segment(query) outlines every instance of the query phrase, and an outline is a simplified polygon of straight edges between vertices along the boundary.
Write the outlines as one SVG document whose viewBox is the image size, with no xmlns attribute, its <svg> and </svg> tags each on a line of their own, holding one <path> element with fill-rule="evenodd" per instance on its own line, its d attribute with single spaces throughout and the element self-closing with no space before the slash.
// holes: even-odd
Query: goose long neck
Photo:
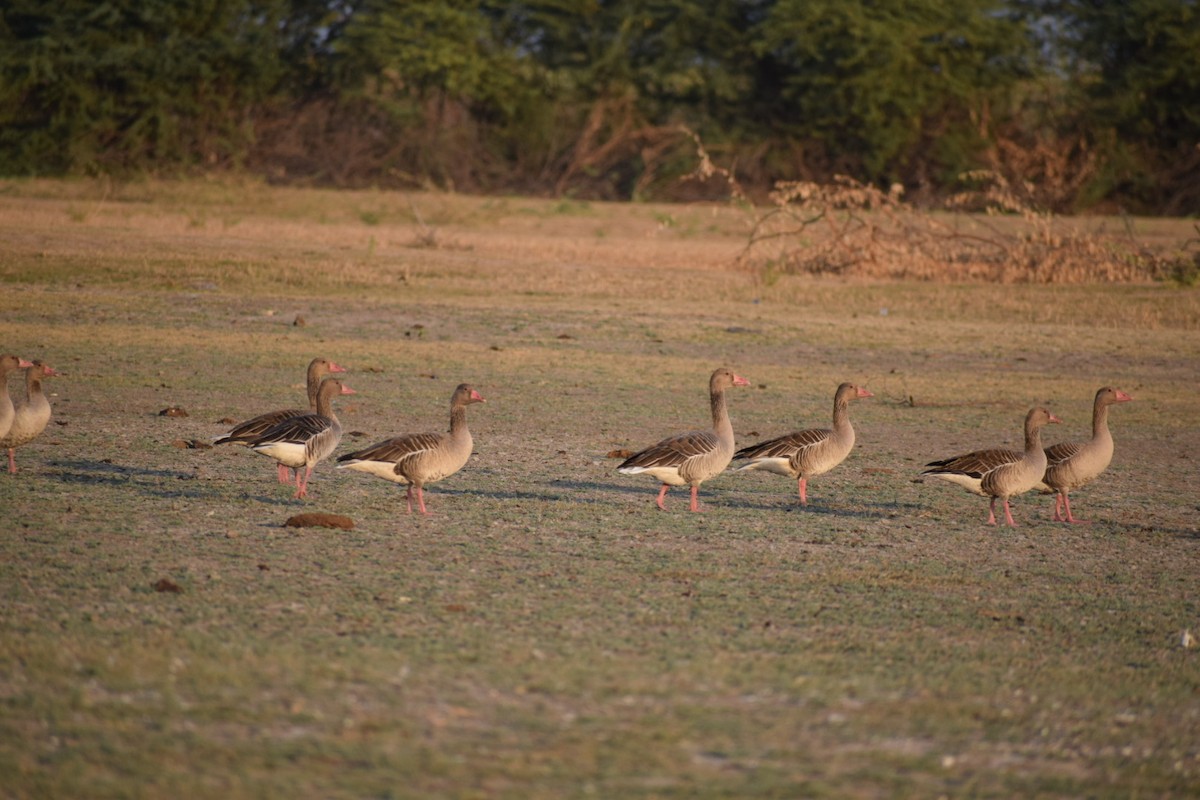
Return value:
<svg viewBox="0 0 1200 800">
<path fill-rule="evenodd" d="M 1025 433 L 1025 454 L 1028 455 L 1043 452 L 1041 441 L 1041 426 L 1031 423 L 1026 426 Z"/>
<path fill-rule="evenodd" d="M 1097 400 L 1093 410 L 1092 433 L 1094 439 L 1100 439 L 1109 436 L 1107 418 L 1108 420 L 1108 404 Z"/>
<path fill-rule="evenodd" d="M 9 373 L 15 369 L 15 359 L 8 357 L 4 357 L 0 362 L 0 399 L 9 398 L 8 381 Z M 28 387 L 28 377 L 29 373 L 27 372 L 26 384 Z"/>
<path fill-rule="evenodd" d="M 310 409 L 318 409 L 318 400 L 319 390 L 322 378 L 315 369 L 309 369 L 307 376 L 307 392 Z"/>
<path fill-rule="evenodd" d="M 711 393 L 710 400 L 713 428 L 718 434 L 732 439 L 732 427 L 728 413 L 726 395 L 724 390 L 716 390 Z"/>
<path fill-rule="evenodd" d="M 31 371 L 26 377 L 26 394 L 28 399 L 32 400 L 42 395 L 42 383 L 40 377 Z"/>
<path fill-rule="evenodd" d="M 317 393 L 316 402 L 316 413 L 329 418 L 337 423 L 337 419 L 333 407 L 333 392 L 329 391 L 325 391 Z"/>
<path fill-rule="evenodd" d="M 452 436 L 461 436 L 468 432 L 466 410 L 465 406 L 458 404 L 452 405 L 450 416 L 450 426 L 449 431 Z"/>
<path fill-rule="evenodd" d="M 842 431 L 850 427 L 849 414 L 849 402 L 839 397 L 835 398 L 833 410 L 833 426 L 834 430 Z"/>
</svg>

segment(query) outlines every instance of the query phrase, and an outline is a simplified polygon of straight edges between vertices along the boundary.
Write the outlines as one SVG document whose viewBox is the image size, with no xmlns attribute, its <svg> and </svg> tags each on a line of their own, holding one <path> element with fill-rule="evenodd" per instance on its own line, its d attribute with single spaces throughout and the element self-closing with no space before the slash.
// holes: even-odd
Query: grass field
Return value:
<svg viewBox="0 0 1200 800">
<path fill-rule="evenodd" d="M 1167 285 L 1055 286 L 857 282 L 785 276 L 766 284 L 730 266 L 749 229 L 736 209 L 276 189 L 248 182 L 170 184 L 0 183 L 0 350 L 45 360 L 64 374 L 50 382 L 55 418 L 45 436 L 17 452 L 19 474 L 0 477 L 0 797 L 513 797 L 1176 797 L 1200 794 L 1200 648 L 1184 646 L 1185 631 L 1200 636 L 1200 290 Z M 464 471 L 427 491 L 432 517 L 407 516 L 399 487 L 320 464 L 305 502 L 291 499 L 269 461 L 241 449 L 177 447 L 223 433 L 229 420 L 303 403 L 303 366 L 317 354 L 348 365 L 342 452 L 400 432 L 444 429 L 452 387 L 470 381 L 489 401 L 468 409 L 476 453 Z M 723 364 L 753 382 L 729 396 L 738 443 L 829 422 L 832 393 L 842 379 L 863 383 L 877 395 L 852 406 L 859 442 L 846 464 L 811 483 L 806 509 L 786 478 L 728 473 L 701 487 L 706 514 L 688 514 L 681 489 L 657 512 L 654 481 L 618 475 L 609 453 L 707 423 L 706 376 Z M 1019 446 L 1024 411 L 1043 403 L 1064 420 L 1046 440 L 1086 437 L 1094 390 L 1110 383 L 1136 397 L 1110 415 L 1118 452 L 1108 473 L 1071 497 L 1086 527 L 1051 524 L 1052 498 L 1027 495 L 1013 502 L 1019 528 L 988 528 L 986 500 L 918 477 L 923 462 L 986 445 Z M 281 527 L 302 510 L 352 516 L 352 531 Z M 1190 224 L 1154 221 L 1155 236 L 1189 236 Z"/>
</svg>

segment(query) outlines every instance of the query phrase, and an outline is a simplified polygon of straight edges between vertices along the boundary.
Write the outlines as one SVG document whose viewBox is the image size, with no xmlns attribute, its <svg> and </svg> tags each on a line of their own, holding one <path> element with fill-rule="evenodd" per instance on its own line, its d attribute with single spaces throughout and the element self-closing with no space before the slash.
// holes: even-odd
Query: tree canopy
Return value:
<svg viewBox="0 0 1200 800">
<path fill-rule="evenodd" d="M 1161 213 L 1200 213 L 1200 11 L 1197 0 L 709 0 L 184 0 L 10 0 L 0 8 L 0 175 L 44 175 L 249 169 L 280 179 L 355 185 L 425 183 L 473 191 L 524 191 L 612 198 L 693 196 L 713 189 L 677 180 L 695 165 L 693 134 L 753 192 L 787 179 L 828 180 L 839 174 L 882 185 L 899 182 L 918 195 L 949 193 L 966 170 L 992 170 L 1058 210 L 1106 206 Z"/>
</svg>

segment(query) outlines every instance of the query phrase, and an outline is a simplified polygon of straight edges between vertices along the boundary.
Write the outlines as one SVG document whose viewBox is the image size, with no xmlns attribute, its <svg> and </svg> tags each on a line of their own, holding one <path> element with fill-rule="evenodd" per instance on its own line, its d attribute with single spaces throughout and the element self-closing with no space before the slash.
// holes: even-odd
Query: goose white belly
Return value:
<svg viewBox="0 0 1200 800">
<path fill-rule="evenodd" d="M 304 443 L 288 442 L 274 442 L 265 444 L 253 446 L 254 451 L 270 457 L 290 468 L 298 468 L 306 465 L 308 457 L 307 447 Z"/>
<path fill-rule="evenodd" d="M 633 466 L 621 468 L 618 471 L 624 474 L 649 474 L 663 483 L 674 486 L 681 486 L 689 484 L 680 474 L 679 466 L 664 466 L 650 467 Z"/>
<path fill-rule="evenodd" d="M 956 484 L 970 492 L 984 497 L 991 496 L 982 490 L 982 478 L 960 473 L 926 473 L 931 477 L 937 478 L 943 480 Z"/>
<path fill-rule="evenodd" d="M 350 469 L 378 477 L 382 479 L 404 485 L 409 483 L 408 479 L 395 471 L 396 463 L 389 461 L 365 460 L 356 460 L 341 463 L 337 465 L 337 469 Z"/>
<path fill-rule="evenodd" d="M 790 459 L 782 457 L 766 457 L 755 459 L 744 465 L 737 467 L 735 471 L 744 471 L 759 470 L 781 475 L 788 477 L 796 477 L 796 472 L 792 467 Z"/>
</svg>

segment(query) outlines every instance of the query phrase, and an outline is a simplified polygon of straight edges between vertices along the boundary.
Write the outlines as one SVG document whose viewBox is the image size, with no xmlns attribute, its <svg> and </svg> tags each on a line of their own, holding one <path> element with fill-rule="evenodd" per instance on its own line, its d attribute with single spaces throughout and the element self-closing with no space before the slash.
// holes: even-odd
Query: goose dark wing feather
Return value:
<svg viewBox="0 0 1200 800">
<path fill-rule="evenodd" d="M 630 457 L 617 468 L 639 467 L 646 469 L 678 466 L 693 458 L 706 455 L 714 450 L 718 445 L 717 436 L 711 431 L 693 431 L 666 439 Z"/>
<path fill-rule="evenodd" d="M 1076 456 L 1082 449 L 1082 444 L 1075 442 L 1062 442 L 1045 449 L 1045 453 L 1047 458 L 1048 467 L 1052 467 L 1062 463 Z"/>
<path fill-rule="evenodd" d="M 255 441 L 254 445 L 264 445 L 285 442 L 301 442 L 306 441 L 331 428 L 333 423 L 330 418 L 320 414 L 308 413 L 287 419 L 271 428 Z"/>
<path fill-rule="evenodd" d="M 1023 457 L 1023 453 L 1009 449 L 997 448 L 978 451 L 938 461 L 929 462 L 922 474 L 949 473 L 957 473 L 980 479 L 985 475 L 1000 467 L 1020 461 Z"/>
<path fill-rule="evenodd" d="M 227 433 L 215 440 L 213 444 L 237 443 L 244 444 L 255 442 L 270 430 L 281 423 L 289 419 L 307 414 L 312 412 L 297 409 L 284 409 L 263 414 L 239 423 Z"/>
<path fill-rule="evenodd" d="M 830 429 L 808 429 L 794 432 L 769 440 L 745 447 L 735 453 L 734 459 L 777 458 L 789 458 L 796 452 L 822 443 L 828 440 L 832 433 Z"/>
</svg>

